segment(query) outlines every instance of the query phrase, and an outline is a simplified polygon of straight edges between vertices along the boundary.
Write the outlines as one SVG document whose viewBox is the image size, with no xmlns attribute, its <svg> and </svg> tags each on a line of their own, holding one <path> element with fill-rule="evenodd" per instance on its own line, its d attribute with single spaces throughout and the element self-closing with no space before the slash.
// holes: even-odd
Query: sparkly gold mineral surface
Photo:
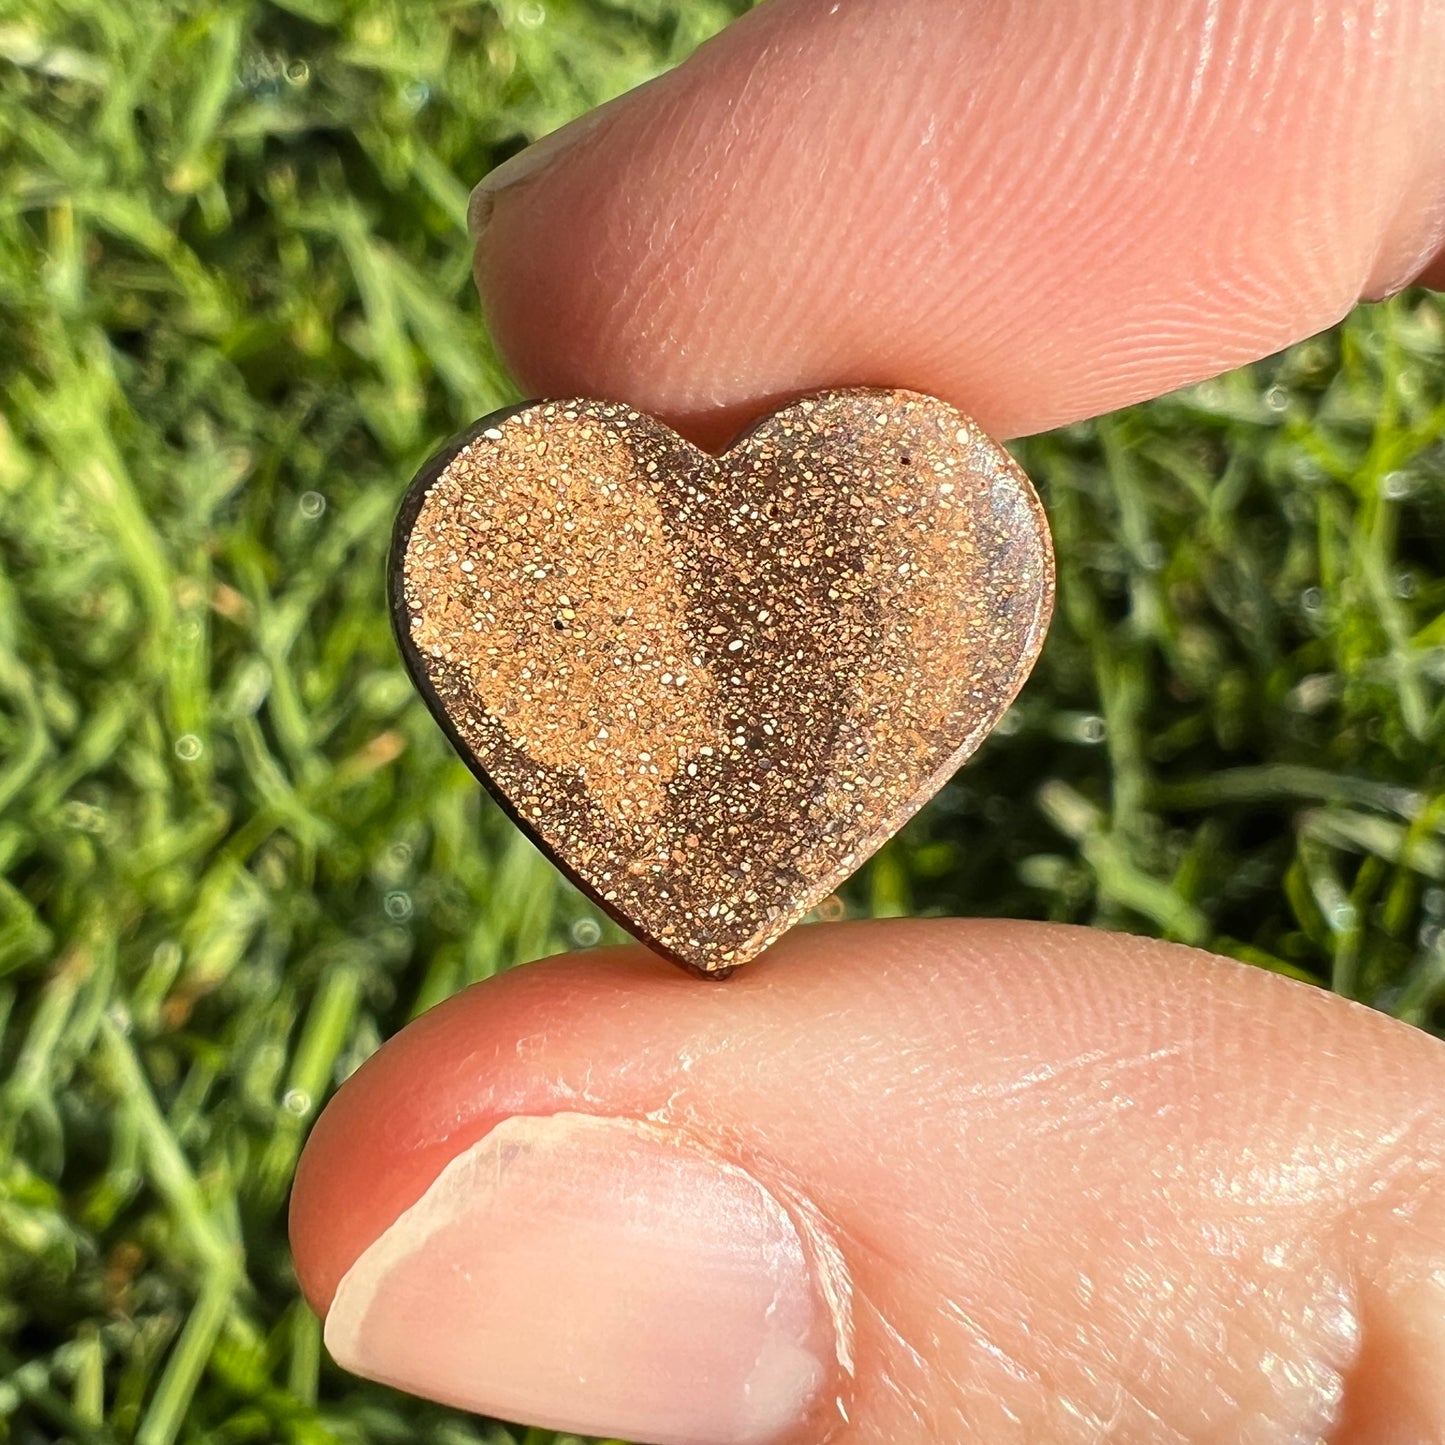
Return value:
<svg viewBox="0 0 1445 1445">
<path fill-rule="evenodd" d="M 1013 699 L 1039 653 L 1053 598 L 1052 555 L 1045 521 L 1032 485 L 1004 451 L 954 408 L 908 391 L 828 392 L 775 412 L 719 459 L 701 452 L 654 419 L 620 404 L 584 400 L 534 403 L 484 420 L 424 468 L 403 502 L 392 559 L 392 603 L 402 651 L 431 708 L 473 770 L 537 842 L 616 919 L 663 954 L 699 972 L 722 973 L 756 955 L 820 901 L 892 835 L 976 748 Z"/>
</svg>

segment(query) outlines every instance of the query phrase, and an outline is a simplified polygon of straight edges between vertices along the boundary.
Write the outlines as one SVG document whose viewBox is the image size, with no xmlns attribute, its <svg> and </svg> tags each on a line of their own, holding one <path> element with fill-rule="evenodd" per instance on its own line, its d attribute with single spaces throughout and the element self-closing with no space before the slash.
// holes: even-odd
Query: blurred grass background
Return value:
<svg viewBox="0 0 1445 1445">
<path fill-rule="evenodd" d="M 443 435 L 513 397 L 474 315 L 462 218 L 470 182 L 529 139 L 679 59 L 741 7 L 723 0 L 170 0 L 5 0 L 0 6 L 0 1181 L 0 1440 L 20 1442 L 546 1442 L 554 1437 L 470 1420 L 343 1377 L 324 1358 L 317 1324 L 299 1302 L 283 1235 L 287 1185 L 307 1127 L 328 1094 L 389 1032 L 469 980 L 611 931 L 488 806 L 412 696 L 387 632 L 381 569 L 390 516 L 406 478 Z M 1445 1012 L 1445 308 L 1413 292 L 1257 368 L 1020 448 L 1049 501 L 1061 564 L 1060 607 L 1043 663 L 1004 727 L 954 785 L 852 883 L 841 906 L 854 914 L 975 913 L 1090 921 L 1198 943 L 1326 986 L 1438 1031 Z"/>
</svg>

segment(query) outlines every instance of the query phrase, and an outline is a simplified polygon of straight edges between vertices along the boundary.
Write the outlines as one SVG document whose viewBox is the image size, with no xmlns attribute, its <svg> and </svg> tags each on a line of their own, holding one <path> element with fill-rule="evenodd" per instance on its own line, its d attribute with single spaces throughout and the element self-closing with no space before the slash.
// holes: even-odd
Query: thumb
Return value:
<svg viewBox="0 0 1445 1445">
<path fill-rule="evenodd" d="M 1171 945 L 1041 925 L 915 923 L 804 927 L 727 985 L 705 988 L 633 950 L 553 960 L 494 979 L 438 1007 L 385 1047 L 343 1089 L 320 1121 L 301 1164 L 291 1218 L 297 1263 L 334 1355 L 351 1370 L 476 1411 L 669 1445 L 775 1441 L 1335 1441 L 1338 1445 L 1445 1440 L 1445 1048 L 1421 1034 L 1311 989 Z"/>
</svg>

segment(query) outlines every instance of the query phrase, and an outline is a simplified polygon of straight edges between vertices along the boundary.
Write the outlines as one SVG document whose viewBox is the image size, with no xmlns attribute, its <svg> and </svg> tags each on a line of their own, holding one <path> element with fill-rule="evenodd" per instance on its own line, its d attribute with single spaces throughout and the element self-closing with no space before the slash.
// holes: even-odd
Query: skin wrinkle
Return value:
<svg viewBox="0 0 1445 1445">
<path fill-rule="evenodd" d="M 1229 1275 L 1207 1291 L 1188 1285 L 1176 1290 L 1167 1279 L 1150 1269 L 1147 1277 L 1154 1287 L 1146 1298 L 1143 1278 L 1124 1276 L 1131 1292 L 1112 1300 L 1125 1319 L 1135 1316 L 1135 1328 L 1109 1331 L 1127 1342 L 1122 1355 L 1106 1355 L 1103 1370 L 1094 1373 L 1086 1357 L 1071 1355 L 1100 1388 L 1118 1390 L 1152 1414 L 1143 1393 L 1144 1361 L 1158 1359 L 1175 1369 L 1186 1363 L 1172 1338 L 1184 1321 L 1243 1307 L 1257 1291 L 1247 1290 L 1228 1305 Z M 1291 1413 L 1289 1400 L 1273 1389 L 1254 1408 L 1212 1364 L 1207 1355 L 1199 1362 L 1215 1387 L 1199 1401 L 1203 1412 L 1195 1417 L 1198 1429 L 1210 1429 L 1209 1420 L 1223 1421 L 1242 1412 L 1271 1432 L 1261 1438 L 1292 1438 L 1304 1415 L 1316 1412 L 1319 1398 L 1335 1393 L 1333 1370 L 1321 1390 Z M 1279 1343 L 1277 1326 L 1264 1323 L 1264 1333 L 1242 1337 L 1236 1330 L 1232 1352 L 1233 1376 L 1245 1383 L 1252 1378 L 1271 1384 L 1268 1362 L 1274 1353 L 1265 1342 Z M 1310 1352 L 1302 1331 L 1286 1332 L 1296 1373 L 1310 1370 Z M 1130 1345 L 1138 1356 L 1131 1360 Z M 1204 1438 L 1190 1431 L 1189 1438 Z"/>
<path fill-rule="evenodd" d="M 956 114 L 949 131 L 965 215 L 983 210 L 1000 220 L 983 223 L 992 229 L 1036 208 L 1039 168 L 1057 164 L 1056 204 L 1067 209 L 1069 230 L 1082 219 L 1075 212 L 1071 196 L 1088 149 L 1078 134 L 1084 127 L 1077 112 L 1065 111 L 1051 134 L 1041 133 L 1034 106 L 1016 103 L 995 107 L 983 93 L 988 78 L 996 69 L 1023 64 L 1027 67 L 1014 89 L 1018 95 L 1046 96 L 1056 86 L 1058 74 L 1082 73 L 1071 97 L 1080 104 L 1092 96 L 1100 97 L 1099 109 L 1113 109 L 1119 73 L 1110 65 L 1099 74 L 1100 50 L 1062 9 L 1051 9 L 1054 27 L 1022 61 L 1009 41 L 1010 22 L 1001 14 L 984 48 L 973 33 L 958 55 L 958 65 L 970 67 L 976 85 L 967 110 Z M 1007 262 L 1007 250 L 1001 247 L 978 258 L 982 264 L 969 276 L 969 291 L 984 306 L 1001 302 L 996 283 Z M 1025 163 L 1018 164 L 1006 145 L 977 145 L 978 132 L 991 127 L 1028 147 Z M 1112 14 L 1102 22 L 1108 25 L 1128 24 Z M 903 292 L 899 298 L 907 314 L 909 297 Z M 905 276 L 899 279 L 900 288 L 915 279 Z M 1000 306 L 999 325 L 1008 324 Z M 1128 30 L 1117 41 L 1128 44 Z M 990 11 L 1004 7 L 980 7 Z"/>
<path fill-rule="evenodd" d="M 632 364 L 646 364 L 650 339 L 649 327 L 655 327 L 663 308 L 657 304 L 665 292 L 658 295 L 643 266 L 624 267 L 609 287 L 606 275 L 599 275 L 594 291 L 610 298 L 600 326 L 600 333 L 626 346 Z M 676 222 L 674 213 L 652 218 L 651 229 L 642 236 L 640 247 L 634 237 L 636 219 L 626 207 L 613 207 L 604 212 L 614 235 L 607 237 L 608 248 L 617 252 L 640 251 L 643 256 L 672 253 L 684 257 L 692 254 L 688 248 L 669 245 Z M 630 178 L 625 172 L 615 184 L 625 194 Z M 605 252 L 601 246 L 591 249 L 594 267 Z M 685 272 L 678 277 L 678 288 L 688 288 L 690 279 Z M 660 90 L 669 85 L 666 75 L 651 83 Z M 550 388 L 556 394 L 575 389 L 564 385 Z M 578 217 L 584 236 L 587 229 L 585 214 Z M 625 132 L 628 115 L 623 110 L 621 124 Z M 620 146 L 629 146 L 625 134 Z"/>
<path fill-rule="evenodd" d="M 1039 1068 L 1016 1080 L 984 1088 L 974 1088 L 969 1091 L 969 1099 L 1014 1103 L 1032 1092 L 1057 1084 L 1072 1087 L 1079 1081 L 1088 1079 L 1099 1064 L 1110 1074 L 1148 1068 L 1153 1063 L 1192 1055 L 1195 1046 L 1192 1041 L 1178 1041 L 1143 1052 L 1116 1056 L 1106 1050 L 1098 1049 Z"/>
<path fill-rule="evenodd" d="M 1103 1366 L 1096 1364 L 1091 1356 L 1069 1345 L 1061 1333 L 1049 1337 L 1047 1349 L 1053 1352 L 1051 1367 L 1039 1376 L 1046 1399 L 1051 1397 L 1055 1407 L 1069 1416 L 1089 1433 L 1077 1439 L 1107 1439 L 1110 1419 L 1122 1419 L 1125 1408 L 1130 1404 L 1148 1419 L 1157 1419 L 1156 1413 L 1146 1405 L 1127 1379 L 1118 1359 L 1106 1356 Z M 1060 1385 L 1059 1377 L 1061 1366 L 1072 1366 L 1080 1384 L 1073 1388 Z M 1110 1398 L 1096 1405 L 1084 1399 L 1081 1387 Z M 1087 1341 L 1098 1350 L 1098 1340 Z"/>
<path fill-rule="evenodd" d="M 1411 1139 L 1422 1141 L 1427 1137 L 1426 1124 L 1438 1125 L 1438 1110 L 1422 1103 L 1409 1113 L 1398 1127 L 1379 1131 L 1372 1131 L 1369 1137 L 1369 1150 L 1355 1171 L 1357 1175 L 1369 1175 L 1374 1177 L 1373 1189 L 1379 1193 L 1388 1193 L 1399 1177 L 1413 1167 L 1415 1157 L 1406 1146 Z"/>
<path fill-rule="evenodd" d="M 1081 1400 L 1074 1401 L 1078 1419 L 1091 1421 L 1098 1425 L 1101 1417 L 1099 1411 L 1088 1406 Z M 1261 1428 L 1269 1431 L 1269 1435 L 1260 1438 L 1276 1438 L 1283 1439 L 1287 1437 L 1275 1430 L 1269 1419 L 1269 1411 L 1267 1410 L 1260 1416 Z M 1138 1399 L 1135 1395 L 1127 1389 L 1127 1385 L 1116 1378 L 1115 1387 L 1122 1390 L 1128 1398 Z M 1070 1352 L 1065 1352 L 1077 1360 L 1081 1368 L 1089 1368 L 1087 1358 L 1075 1355 Z M 1155 1413 L 1151 1410 L 1146 1413 L 1152 1418 Z M 1107 1425 L 1107 1411 L 1103 1423 Z M 1115 1376 L 1120 1374 L 1116 1365 Z M 1136 1056 L 1134 1060 L 1125 1062 L 1139 1062 Z M 1140 1400 L 1140 1408 L 1146 1408 Z M 1146 1340 L 1145 1345 L 1151 1343 Z"/>
<path fill-rule="evenodd" d="M 704 263 L 715 222 L 702 212 L 689 217 L 674 208 L 646 238 L 650 253 L 688 257 L 672 299 L 644 281 L 641 271 L 628 273 L 616 305 L 637 335 L 636 351 L 645 367 L 651 350 L 681 350 L 685 343 L 677 334 L 673 313 L 680 307 L 708 313 L 719 303 L 715 271 Z M 719 183 L 728 173 L 728 159 L 749 128 L 742 120 L 751 98 L 762 89 L 759 78 L 773 62 L 779 47 L 766 44 L 735 91 L 726 98 L 723 119 L 709 131 L 694 120 L 684 100 L 661 112 L 643 139 L 651 144 L 653 135 L 665 137 L 656 165 L 667 173 L 687 174 L 697 169 L 688 156 L 717 157 L 704 171 L 711 173 L 711 192 L 716 201 L 724 197 L 746 215 L 747 169 L 734 169 L 730 182 Z M 654 168 L 649 164 L 643 171 L 643 185 Z M 692 224 L 683 230 L 684 219 Z"/>
<path fill-rule="evenodd" d="M 1213 63 L 1211 86 L 1207 86 L 1193 114 L 1203 118 L 1206 134 L 1213 135 L 1231 108 L 1231 87 L 1226 83 L 1228 77 L 1240 71 L 1240 56 L 1247 48 L 1251 25 L 1236 11 L 1232 18 L 1224 15 L 1229 0 L 1209 0 L 1209 58 Z M 1192 147 L 1184 152 L 1183 159 L 1190 164 L 1196 163 L 1197 153 Z M 1193 141 L 1192 133 L 1186 139 L 1186 145 Z"/>
<path fill-rule="evenodd" d="M 1216 94 L 1218 88 L 1213 81 L 1213 62 L 1222 25 L 1222 0 L 1208 0 L 1196 24 L 1200 51 L 1189 75 L 1189 113 L 1198 114 L 1206 100 Z"/>
<path fill-rule="evenodd" d="M 1369 35 L 1364 44 L 1348 47 L 1349 60 L 1374 96 L 1374 104 L 1399 104 L 1402 97 L 1418 116 L 1418 123 L 1405 131 L 1405 142 L 1390 159 L 1395 160 L 1393 181 L 1382 193 L 1376 212 L 1374 242 L 1360 278 L 1360 294 L 1374 295 L 1395 290 L 1419 270 L 1441 238 L 1442 231 L 1431 222 L 1431 203 L 1420 198 L 1442 194 L 1439 168 L 1429 165 L 1428 137 L 1437 132 L 1445 112 L 1445 89 L 1437 78 L 1433 88 L 1397 83 L 1398 65 L 1378 64 L 1368 70 L 1359 64 L 1360 51 L 1379 57 L 1412 53 L 1432 43 L 1431 36 L 1421 32 L 1424 16 L 1414 7 L 1378 3 L 1367 11 Z M 1353 198 L 1341 197 L 1341 207 L 1347 207 Z M 1378 169 L 1383 178 L 1390 174 L 1383 166 Z"/>
<path fill-rule="evenodd" d="M 1306 1198 L 1313 1204 L 1326 1203 L 1344 1220 L 1359 1192 L 1360 1181 L 1369 1179 L 1372 1194 L 1387 1194 L 1393 1188 L 1396 1174 L 1410 1167 L 1411 1155 L 1402 1147 L 1409 1137 L 1425 1138 L 1426 1124 L 1438 1125 L 1438 1111 L 1423 1102 L 1396 1127 L 1349 1130 L 1355 1152 L 1352 1158 L 1344 1159 L 1337 1141 L 1342 1129 L 1315 1119 L 1313 1127 L 1296 1131 L 1293 1155 L 1243 1168 L 1237 1162 L 1229 1179 L 1229 1191 L 1237 1195 L 1253 1186 L 1274 1206 Z M 1265 1174 L 1277 1180 L 1272 1189 L 1265 1189 Z M 1273 1196 L 1282 1193 L 1285 1197 L 1277 1201 Z"/>
<path fill-rule="evenodd" d="M 1092 150 L 1116 155 L 1120 144 L 1119 132 L 1108 123 L 1112 117 L 1137 114 L 1150 119 L 1145 130 L 1150 148 L 1142 159 L 1142 165 L 1152 165 L 1161 151 L 1172 155 L 1178 146 L 1177 135 L 1188 126 L 1168 124 L 1169 76 L 1148 61 L 1153 45 L 1146 35 L 1157 30 L 1165 14 L 1120 7 L 1111 24 L 1119 29 L 1106 47 L 1089 42 L 1084 32 L 1070 23 L 1066 12 L 1059 13 L 1062 30 L 1078 49 L 1085 82 L 1079 102 L 1094 101 L 1083 115 L 1066 116 L 1065 140 L 1073 169 L 1060 168 L 1049 182 L 1065 196 L 1073 196 L 1084 181 Z M 1036 93 L 1043 96 L 1059 70 L 1057 59 L 1042 56 Z M 1166 21 L 1187 35 L 1192 28 L 1182 15 Z M 1041 167 L 1052 167 L 1059 157 L 1047 151 L 1038 157 Z M 1139 173 L 1140 158 L 1130 159 L 1128 180 Z M 1048 127 L 1038 127 L 1039 140 L 1048 140 Z M 1113 179 L 1124 179 L 1120 166 Z M 1122 216 L 1115 221 L 1119 227 L 1126 223 Z M 1035 176 L 1050 173 L 1041 169 Z"/>
<path fill-rule="evenodd" d="M 866 284 L 850 297 L 862 315 L 839 360 L 847 366 L 853 357 L 870 354 L 869 331 L 873 315 L 881 307 L 897 318 L 894 324 L 907 336 L 913 367 L 930 371 L 948 342 L 921 340 L 916 299 L 916 276 L 928 275 L 943 307 L 955 309 L 966 295 L 980 310 L 972 332 L 976 339 L 997 334 L 1008 320 L 993 315 L 1000 274 L 1009 262 L 1007 246 L 978 249 L 966 271 L 954 264 L 946 239 L 955 232 L 913 220 L 910 229 L 918 253 L 912 267 L 898 267 L 879 278 L 866 264 L 867 251 L 880 244 L 878 233 L 889 221 L 861 195 L 848 209 L 869 220 L 854 233 L 852 251 L 843 258 L 842 274 L 863 277 Z M 937 113 L 952 110 L 952 118 L 942 126 L 947 152 L 930 156 L 930 174 L 940 179 L 946 171 L 964 227 L 1008 234 L 1013 218 L 1029 210 L 1035 167 L 1002 164 L 996 148 L 974 143 L 985 122 L 979 111 L 988 105 L 985 78 L 993 66 L 1018 67 L 1018 60 L 1001 52 L 997 35 L 982 44 L 976 28 L 970 27 L 967 45 L 957 47 L 960 84 L 943 99 L 930 92 L 922 103 L 934 111 L 934 130 L 938 131 Z M 920 107 L 920 98 L 906 84 L 891 88 L 883 98 L 886 109 L 869 143 L 877 146 L 879 136 L 903 136 Z M 880 163 L 859 168 L 852 183 L 855 191 L 864 190 L 867 176 L 909 169 L 907 152 L 896 141 Z M 1049 81 L 1048 46 L 1042 46 L 1042 55 L 1017 83 L 1021 95 Z M 1054 155 L 1038 158 L 1038 165 L 1054 164 L 1062 154 L 1078 154 L 1066 144 Z M 1012 104 L 994 123 L 1004 125 L 1021 110 Z M 918 202 L 919 190 L 913 187 L 906 203 L 910 209 Z M 1072 128 L 1066 121 L 1057 130 L 1066 139 Z M 1035 144 L 1041 139 L 1035 126 L 1030 137 Z M 968 97 L 961 106 L 956 98 L 960 92 Z"/>
<path fill-rule="evenodd" d="M 1440 1257 L 1439 1271 L 1445 1271 L 1445 1197 L 1440 1188 L 1443 1169 L 1439 1162 L 1433 1160 L 1423 1128 L 1420 1132 L 1425 1145 L 1412 1156 L 1408 1154 L 1396 1162 L 1393 1174 L 1400 1183 L 1400 1197 L 1392 1203 L 1390 1214 L 1410 1228 L 1410 1234 L 1400 1239 L 1401 1248 L 1417 1243 L 1428 1252 L 1433 1252 Z M 1422 1108 L 1418 1113 L 1421 1125 L 1438 1114 L 1438 1110 Z"/>
<path fill-rule="evenodd" d="M 1011 1379 L 1024 1386 L 1037 1388 L 1039 1384 L 1038 1370 L 1027 1365 L 1016 1355 L 1003 1350 L 987 1333 L 976 1319 L 970 1315 L 954 1300 L 945 1296 L 940 1300 L 940 1308 L 948 1318 L 957 1322 L 978 1349 L 1000 1366 Z"/>
<path fill-rule="evenodd" d="M 1152 1445 L 1161 1445 L 1170 1440 L 1185 1442 L 1185 1437 L 1170 1428 L 1159 1414 L 1143 1400 L 1139 1393 L 1118 1376 L 1111 1380 L 1098 1382 L 1109 1400 L 1101 1406 L 1089 1410 L 1075 1401 L 1066 1402 L 1066 1406 L 1074 1411 L 1082 1424 L 1092 1427 L 1098 1440 L 1108 1440 L 1127 1424 L 1136 1434 L 1139 1424 L 1147 1423 L 1151 1432 L 1149 1438 Z M 1131 1410 L 1135 1418 L 1130 1419 Z"/>
<path fill-rule="evenodd" d="M 870 1340 L 875 1333 L 899 1348 L 892 1351 L 879 1351 L 869 1343 L 869 1352 L 877 1357 L 876 1376 L 879 1388 L 894 1401 L 895 1410 L 904 1410 L 920 1439 L 930 1438 L 938 1423 L 935 1412 L 930 1409 L 929 1386 L 937 1381 L 937 1373 L 892 1323 L 885 1311 L 870 1297 L 855 1293 L 855 1319 L 862 1339 Z M 919 1378 L 916 1384 L 905 1379 L 902 1369 L 906 1365 Z"/>
<path fill-rule="evenodd" d="M 1374 223 L 1369 211 L 1378 211 L 1384 165 L 1377 169 L 1361 165 L 1358 146 L 1346 131 L 1350 109 L 1338 106 L 1323 77 L 1314 77 L 1306 102 L 1296 107 L 1320 132 L 1320 153 L 1334 158 L 1328 173 L 1334 183 L 1323 188 L 1315 235 L 1325 244 L 1297 244 L 1291 248 L 1290 263 L 1298 279 L 1324 297 L 1336 298 L 1328 310 L 1342 316 L 1354 304 L 1365 284 L 1369 265 L 1368 246 L 1340 247 L 1338 237 L 1365 230 L 1364 222 Z M 1349 33 L 1356 20 L 1347 5 L 1338 15 L 1335 33 L 1343 37 L 1337 44 L 1344 86 L 1354 84 L 1358 73 L 1355 63 L 1356 47 L 1349 43 Z M 1353 252 L 1358 254 L 1357 271 L 1352 275 L 1341 262 Z M 1367 82 L 1360 104 L 1362 111 L 1376 103 Z M 1307 12 L 1291 18 L 1291 26 L 1308 25 L 1309 19 Z M 1360 205 L 1360 195 L 1375 195 L 1373 207 Z M 1307 165 L 1304 184 L 1310 184 Z M 1289 285 L 1282 276 L 1278 285 Z"/>
<path fill-rule="evenodd" d="M 1298 273 L 1280 281 L 1271 279 L 1268 264 L 1261 275 L 1257 248 L 1242 239 L 1237 215 L 1230 206 L 1204 211 L 1190 205 L 1190 192 L 1180 192 L 1178 220 L 1202 231 L 1200 253 L 1211 263 L 1192 289 L 1199 301 L 1199 315 L 1193 319 L 1196 335 L 1201 317 L 1259 317 L 1260 340 L 1246 344 L 1248 350 L 1268 349 L 1278 322 L 1269 318 L 1301 290 Z M 1290 35 L 1300 22 L 1299 11 L 1274 13 L 1279 7 L 1267 7 L 1265 16 L 1254 13 L 1259 7 L 1238 7 L 1234 31 L 1246 49 L 1245 68 L 1254 76 L 1263 98 L 1259 109 L 1268 111 L 1281 91 L 1281 78 L 1291 62 Z M 1192 138 L 1190 164 L 1217 168 L 1228 153 L 1239 150 L 1239 141 L 1224 102 L 1232 88 L 1221 84 L 1209 117 L 1190 116 L 1184 132 Z M 1295 159 L 1296 179 L 1277 179 L 1261 199 L 1265 208 L 1282 210 L 1281 230 L 1290 230 L 1293 199 L 1301 176 L 1307 188 L 1313 167 L 1306 161 Z M 1246 139 L 1243 145 L 1270 159 L 1277 173 L 1280 149 L 1271 130 L 1257 129 L 1255 140 Z M 1319 109 L 1291 88 L 1289 107 L 1296 115 Z M 1298 270 L 1295 249 L 1278 247 L 1292 272 Z"/>
</svg>

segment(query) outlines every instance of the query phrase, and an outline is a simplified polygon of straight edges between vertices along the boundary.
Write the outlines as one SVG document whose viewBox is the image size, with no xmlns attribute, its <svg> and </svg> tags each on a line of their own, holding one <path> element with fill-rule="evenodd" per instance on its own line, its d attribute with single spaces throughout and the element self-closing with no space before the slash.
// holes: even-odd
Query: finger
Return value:
<svg viewBox="0 0 1445 1445">
<path fill-rule="evenodd" d="M 1268 354 L 1337 320 L 1358 299 L 1403 285 L 1445 239 L 1445 22 L 1441 0 L 1086 0 L 1068 6 L 1000 0 L 775 0 L 735 24 L 678 70 L 587 117 L 493 173 L 476 197 L 478 283 L 499 346 L 531 393 L 621 397 L 715 443 L 769 401 L 831 385 L 896 385 L 930 391 L 966 409 L 1000 436 L 1032 432 L 1126 404 Z"/>
<path fill-rule="evenodd" d="M 1042 925 L 918 923 L 802 928 L 728 984 L 704 987 L 631 949 L 528 966 L 448 1001 L 391 1042 L 347 1084 L 319 1122 L 298 1174 L 291 1227 L 300 1276 L 339 1361 L 355 1371 L 476 1410 L 579 1431 L 659 1442 L 866 1441 L 1333 1441 L 1337 1445 L 1445 1439 L 1445 1049 L 1427 1037 L 1322 993 L 1175 946 Z"/>
<path fill-rule="evenodd" d="M 1437 289 L 1445 289 L 1445 249 L 1442 249 L 1423 270 L 1417 279 L 1420 284 Z"/>
</svg>

